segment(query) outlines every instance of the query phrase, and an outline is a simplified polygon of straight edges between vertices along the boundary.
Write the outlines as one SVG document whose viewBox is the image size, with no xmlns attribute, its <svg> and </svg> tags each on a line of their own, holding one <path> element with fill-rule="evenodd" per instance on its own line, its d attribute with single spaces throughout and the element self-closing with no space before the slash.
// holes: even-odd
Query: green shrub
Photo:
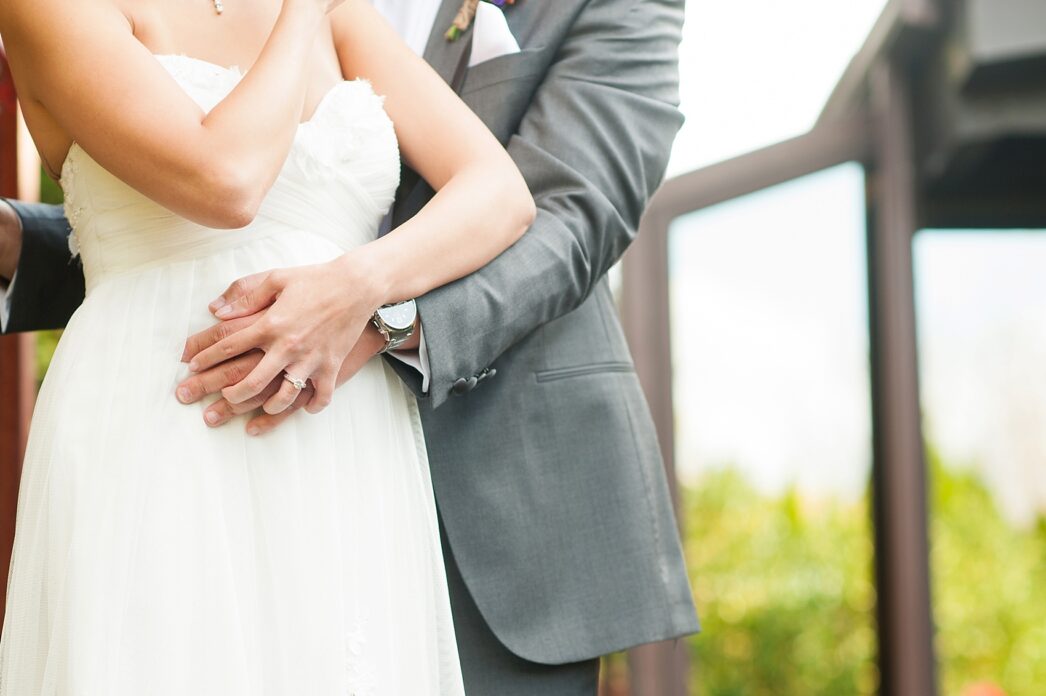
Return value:
<svg viewBox="0 0 1046 696">
<path fill-rule="evenodd" d="M 708 696 L 852 695 L 877 693 L 872 534 L 868 498 L 854 503 L 807 500 L 793 492 L 776 499 L 760 496 L 739 474 L 728 469 L 705 475 L 698 485 L 683 490 L 687 555 L 704 633 L 691 639 L 693 693 Z M 953 472 L 931 455 L 932 507 L 931 525 L 934 608 L 943 696 L 962 696 L 977 683 L 997 684 L 1010 696 L 1039 696 L 1046 681 L 1046 523 L 1033 530 L 1015 530 L 1001 518 L 984 486 L 972 475 Z"/>
</svg>

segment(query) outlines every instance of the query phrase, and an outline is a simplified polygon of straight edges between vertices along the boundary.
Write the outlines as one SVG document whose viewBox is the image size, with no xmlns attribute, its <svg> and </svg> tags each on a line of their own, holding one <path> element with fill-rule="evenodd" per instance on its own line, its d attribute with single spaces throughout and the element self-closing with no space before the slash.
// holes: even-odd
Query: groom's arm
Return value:
<svg viewBox="0 0 1046 696">
<path fill-rule="evenodd" d="M 0 329 L 4 333 L 51 329 L 63 327 L 84 298 L 84 280 L 80 264 L 72 259 L 68 241 L 70 231 L 60 206 L 18 203 L 14 201 L 0 202 L 4 209 L 0 215 L 0 233 L 3 237 L 2 247 L 6 249 L 18 249 L 17 271 L 9 288 L 0 290 L 0 302 L 6 302 L 6 322 Z"/>
<path fill-rule="evenodd" d="M 436 290 L 418 300 L 431 372 L 430 394 L 435 407 L 447 399 L 456 380 L 476 374 L 536 328 L 579 307 L 633 240 L 648 200 L 663 179 L 673 140 L 683 120 L 678 110 L 678 49 L 684 13 L 684 0 L 591 0 L 579 15 L 517 130 L 506 146 L 531 188 L 538 208 L 537 220 L 520 241 L 490 264 L 466 278 Z M 421 379 L 412 370 L 397 370 L 419 396 Z"/>
</svg>

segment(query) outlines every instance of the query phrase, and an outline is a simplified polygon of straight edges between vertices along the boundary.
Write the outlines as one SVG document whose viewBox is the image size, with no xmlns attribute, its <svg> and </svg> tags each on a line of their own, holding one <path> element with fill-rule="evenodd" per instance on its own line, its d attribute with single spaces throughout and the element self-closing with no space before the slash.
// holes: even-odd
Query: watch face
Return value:
<svg viewBox="0 0 1046 696">
<path fill-rule="evenodd" d="M 390 327 L 397 330 L 404 330 L 412 327 L 416 319 L 417 313 L 416 304 L 412 301 L 402 303 L 378 309 L 379 317 Z"/>
</svg>

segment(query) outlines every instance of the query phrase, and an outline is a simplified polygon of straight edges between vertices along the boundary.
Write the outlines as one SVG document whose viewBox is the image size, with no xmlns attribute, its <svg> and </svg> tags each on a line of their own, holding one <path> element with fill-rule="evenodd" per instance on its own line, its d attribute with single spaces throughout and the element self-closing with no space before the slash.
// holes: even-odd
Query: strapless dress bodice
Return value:
<svg viewBox="0 0 1046 696">
<path fill-rule="evenodd" d="M 109 173 L 74 142 L 63 166 L 61 183 L 65 196 L 65 210 L 73 231 L 70 241 L 72 253 L 82 258 L 88 291 L 107 278 L 180 261 L 199 258 L 275 235 L 318 234 L 345 251 L 375 239 L 381 220 L 391 206 L 400 175 L 399 151 L 393 125 L 383 108 L 383 100 L 364 79 L 338 83 L 322 99 L 311 118 L 299 126 L 287 160 L 250 226 L 237 230 L 219 230 L 199 225 L 164 208 Z M 187 56 L 163 55 L 156 57 L 177 83 L 206 112 L 218 104 L 244 76 L 238 68 L 228 68 Z"/>
</svg>

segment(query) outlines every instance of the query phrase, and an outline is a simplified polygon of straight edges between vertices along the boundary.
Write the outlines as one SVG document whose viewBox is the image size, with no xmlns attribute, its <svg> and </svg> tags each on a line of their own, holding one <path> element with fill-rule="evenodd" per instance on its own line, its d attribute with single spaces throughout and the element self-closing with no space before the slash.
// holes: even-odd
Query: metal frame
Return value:
<svg viewBox="0 0 1046 696">
<path fill-rule="evenodd" d="M 875 535 L 881 693 L 890 696 L 932 696 L 937 692 L 930 606 L 926 488 L 918 393 L 911 239 L 917 227 L 916 194 L 912 147 L 912 114 L 902 71 L 891 64 L 877 64 L 870 113 L 842 114 L 837 121 L 821 121 L 809 134 L 668 181 L 653 199 L 637 240 L 625 258 L 622 315 L 638 372 L 653 413 L 669 479 L 675 496 L 675 477 L 668 267 L 668 238 L 671 222 L 683 215 L 853 160 L 865 165 L 868 176 L 869 321 L 873 410 L 873 526 Z M 686 664 L 673 643 L 657 644 L 632 653 L 633 693 L 641 696 L 686 694 Z"/>
<path fill-rule="evenodd" d="M 908 85 L 898 65 L 884 62 L 872 74 L 872 98 L 881 117 L 877 131 L 869 210 L 868 247 L 873 445 L 873 513 L 876 538 L 876 579 L 878 592 L 879 658 L 883 694 L 904 696 L 931 696 L 936 693 L 936 669 L 931 612 L 926 472 L 919 395 L 912 248 L 912 239 L 918 228 L 917 195 L 913 147 L 914 138 Z"/>
</svg>

